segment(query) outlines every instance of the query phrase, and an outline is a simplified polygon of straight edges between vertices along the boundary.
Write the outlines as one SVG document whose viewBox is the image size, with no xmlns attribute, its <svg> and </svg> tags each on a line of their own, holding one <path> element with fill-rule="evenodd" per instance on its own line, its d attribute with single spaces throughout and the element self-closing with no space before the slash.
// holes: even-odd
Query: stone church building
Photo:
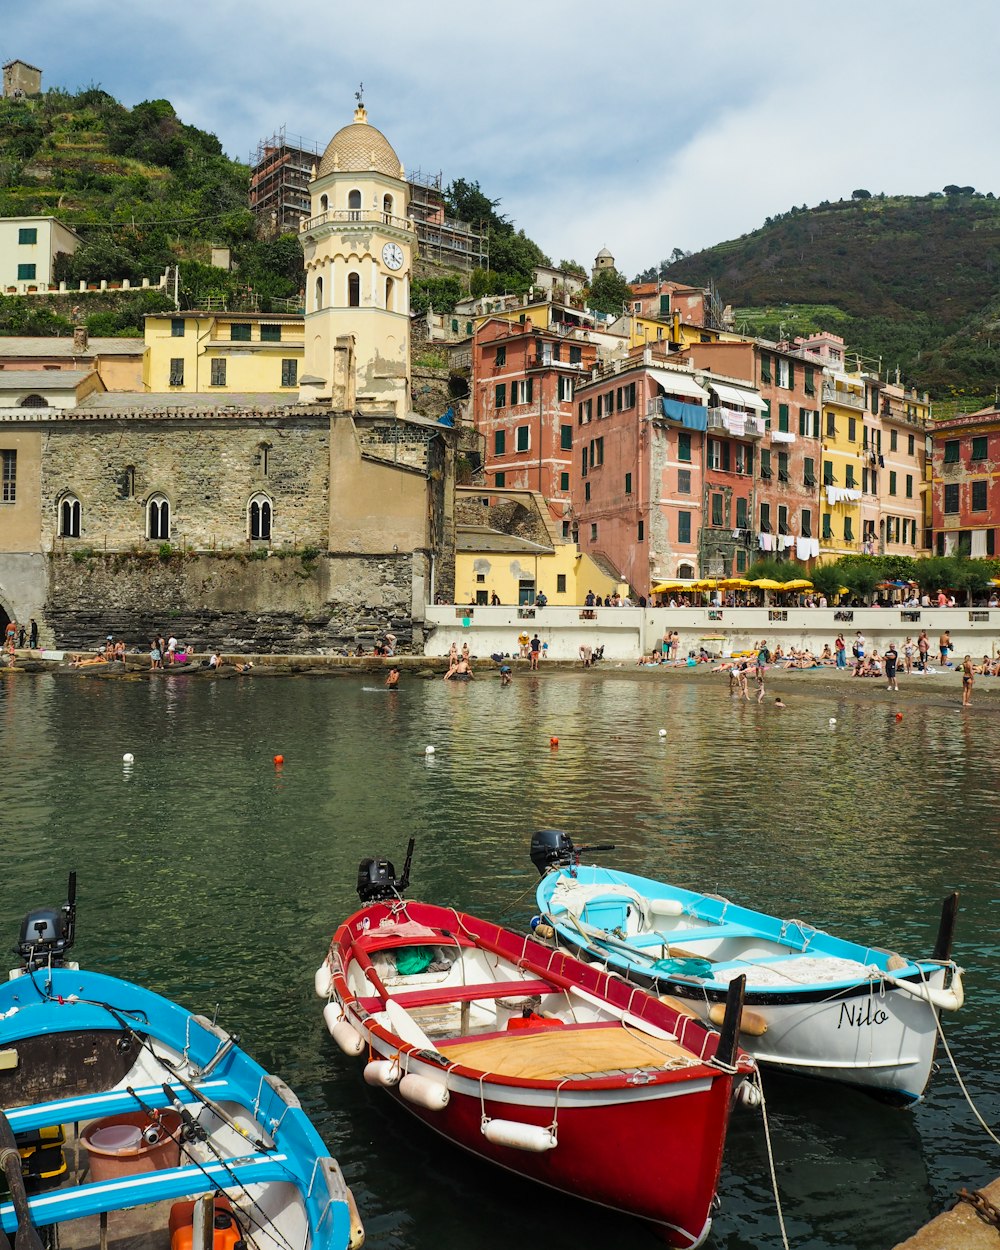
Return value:
<svg viewBox="0 0 1000 1250">
<path fill-rule="evenodd" d="M 0 619 L 38 620 L 42 644 L 64 648 L 93 646 L 110 633 L 138 646 L 160 631 L 207 649 L 295 652 L 342 650 L 391 630 L 402 645 L 422 649 L 424 606 L 439 595 L 451 601 L 454 587 L 454 430 L 410 411 L 409 286 L 415 248 L 404 171 L 390 144 L 359 107 L 352 122 L 331 138 L 311 185 L 311 217 L 301 225 L 306 273 L 305 351 L 298 395 L 93 392 L 69 408 L 52 408 L 44 395 L 27 395 L 17 408 L 0 408 Z"/>
</svg>

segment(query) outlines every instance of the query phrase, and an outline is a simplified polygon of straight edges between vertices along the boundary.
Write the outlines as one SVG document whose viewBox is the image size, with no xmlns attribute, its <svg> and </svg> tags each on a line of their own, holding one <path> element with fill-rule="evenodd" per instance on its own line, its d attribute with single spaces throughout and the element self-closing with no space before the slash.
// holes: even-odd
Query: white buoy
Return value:
<svg viewBox="0 0 1000 1250">
<path fill-rule="evenodd" d="M 414 1104 L 429 1110 L 443 1110 L 449 1103 L 449 1091 L 447 1085 L 418 1074 L 408 1073 L 400 1079 L 399 1090 L 403 1097 Z"/>
<path fill-rule="evenodd" d="M 332 988 L 332 974 L 328 963 L 324 962 L 317 970 L 314 976 L 314 988 L 317 996 L 323 999 L 329 999 Z"/>
<path fill-rule="evenodd" d="M 493 1119 L 485 1122 L 482 1128 L 483 1135 L 492 1143 L 530 1152 L 541 1153 L 557 1147 L 557 1140 L 549 1128 L 500 1119 Z"/>
<path fill-rule="evenodd" d="M 327 1004 L 323 1012 L 323 1017 L 329 1032 L 333 1036 L 335 1026 L 342 1022 L 345 1018 L 342 1006 L 338 1001 L 331 999 Z"/>
<path fill-rule="evenodd" d="M 364 1079 L 367 1084 L 374 1086 L 392 1087 L 399 1083 L 402 1074 L 397 1059 L 387 1060 L 371 1060 L 364 1069 Z"/>
<path fill-rule="evenodd" d="M 432 744 L 425 747 L 425 755 L 433 755 L 435 752 L 435 748 Z"/>
<path fill-rule="evenodd" d="M 122 758 L 124 763 L 129 764 L 134 763 L 134 755 L 131 753 L 125 753 Z"/>
<path fill-rule="evenodd" d="M 355 1056 L 361 1054 L 365 1047 L 364 1039 L 347 1019 L 342 1019 L 330 1030 L 332 1037 L 344 1054 Z"/>
<path fill-rule="evenodd" d="M 834 717 L 830 717 L 832 718 L 829 718 L 829 723 L 832 727 L 832 725 L 836 725 L 837 721 L 838 720 Z"/>
<path fill-rule="evenodd" d="M 667 731 L 664 727 L 658 730 L 659 737 L 663 738 L 667 736 Z"/>
</svg>

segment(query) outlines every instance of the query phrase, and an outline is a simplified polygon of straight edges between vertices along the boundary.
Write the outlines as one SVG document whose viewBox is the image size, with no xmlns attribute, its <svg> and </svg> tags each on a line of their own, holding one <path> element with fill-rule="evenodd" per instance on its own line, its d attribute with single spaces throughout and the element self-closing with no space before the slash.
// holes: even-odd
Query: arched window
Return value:
<svg viewBox="0 0 1000 1250">
<path fill-rule="evenodd" d="M 315 307 L 317 311 L 323 308 L 323 278 L 320 276 L 316 278 L 315 287 Z"/>
<path fill-rule="evenodd" d="M 394 280 L 391 278 L 386 278 L 385 283 L 385 308 L 391 312 L 394 308 Z"/>
<path fill-rule="evenodd" d="M 360 276 L 356 273 L 352 273 L 348 275 L 348 306 L 353 307 L 360 307 Z"/>
<path fill-rule="evenodd" d="M 685 564 L 679 565 L 677 576 L 680 578 L 688 579 L 693 578 L 694 574 L 692 566 Z"/>
<path fill-rule="evenodd" d="M 81 503 L 74 495 L 68 494 L 63 497 L 59 505 L 59 536 L 64 537 L 78 538 L 81 534 Z"/>
<path fill-rule="evenodd" d="M 361 215 L 362 199 L 360 190 L 351 190 L 348 195 L 348 202 L 349 216 L 351 220 L 359 220 Z"/>
<path fill-rule="evenodd" d="M 385 194 L 383 200 L 383 215 L 387 222 L 393 213 L 393 197 L 389 194 Z"/>
<path fill-rule="evenodd" d="M 265 495 L 258 493 L 251 497 L 248 504 L 248 537 L 252 540 L 271 540 L 272 501 Z"/>
<path fill-rule="evenodd" d="M 328 212 L 329 202 L 328 197 L 325 193 L 320 198 L 320 208 L 322 213 Z"/>
<path fill-rule="evenodd" d="M 167 541 L 170 536 L 170 505 L 163 495 L 157 494 L 150 497 L 147 506 L 147 537 L 151 540 Z"/>
<path fill-rule="evenodd" d="M 27 396 L 21 401 L 19 406 L 26 408 L 46 408 L 49 406 L 48 402 L 42 395 L 35 393 Z"/>
</svg>

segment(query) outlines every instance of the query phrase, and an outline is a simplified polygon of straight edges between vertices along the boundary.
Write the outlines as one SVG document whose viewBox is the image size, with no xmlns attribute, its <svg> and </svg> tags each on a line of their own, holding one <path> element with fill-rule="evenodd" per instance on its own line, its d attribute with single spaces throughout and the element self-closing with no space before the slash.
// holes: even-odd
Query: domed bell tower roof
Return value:
<svg viewBox="0 0 1000 1250">
<path fill-rule="evenodd" d="M 404 169 L 392 147 L 384 135 L 367 121 L 367 110 L 360 104 L 354 112 L 354 121 L 337 132 L 328 144 L 320 163 L 317 176 L 321 178 L 334 172 L 354 172 L 359 173 L 376 172 L 401 181 L 405 176 Z"/>
</svg>

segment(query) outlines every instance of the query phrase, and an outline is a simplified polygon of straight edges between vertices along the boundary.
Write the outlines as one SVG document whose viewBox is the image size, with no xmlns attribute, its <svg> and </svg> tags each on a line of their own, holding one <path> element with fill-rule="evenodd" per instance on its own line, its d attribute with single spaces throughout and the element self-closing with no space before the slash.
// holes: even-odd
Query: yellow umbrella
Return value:
<svg viewBox="0 0 1000 1250">
<path fill-rule="evenodd" d="M 680 581 L 666 581 L 655 584 L 651 587 L 652 593 L 663 593 L 676 590 L 680 590 L 688 588 L 688 584 Z"/>
<path fill-rule="evenodd" d="M 794 579 L 783 584 L 782 589 L 789 591 L 800 590 L 810 590 L 814 588 L 812 582 L 804 579 Z"/>
<path fill-rule="evenodd" d="M 773 579 L 767 578 L 760 578 L 750 582 L 749 585 L 758 588 L 766 590 L 778 590 L 782 589 L 782 584 Z"/>
<path fill-rule="evenodd" d="M 727 589 L 743 589 L 748 588 L 751 584 L 747 579 L 738 577 L 732 577 L 721 580 L 720 586 Z"/>
</svg>

